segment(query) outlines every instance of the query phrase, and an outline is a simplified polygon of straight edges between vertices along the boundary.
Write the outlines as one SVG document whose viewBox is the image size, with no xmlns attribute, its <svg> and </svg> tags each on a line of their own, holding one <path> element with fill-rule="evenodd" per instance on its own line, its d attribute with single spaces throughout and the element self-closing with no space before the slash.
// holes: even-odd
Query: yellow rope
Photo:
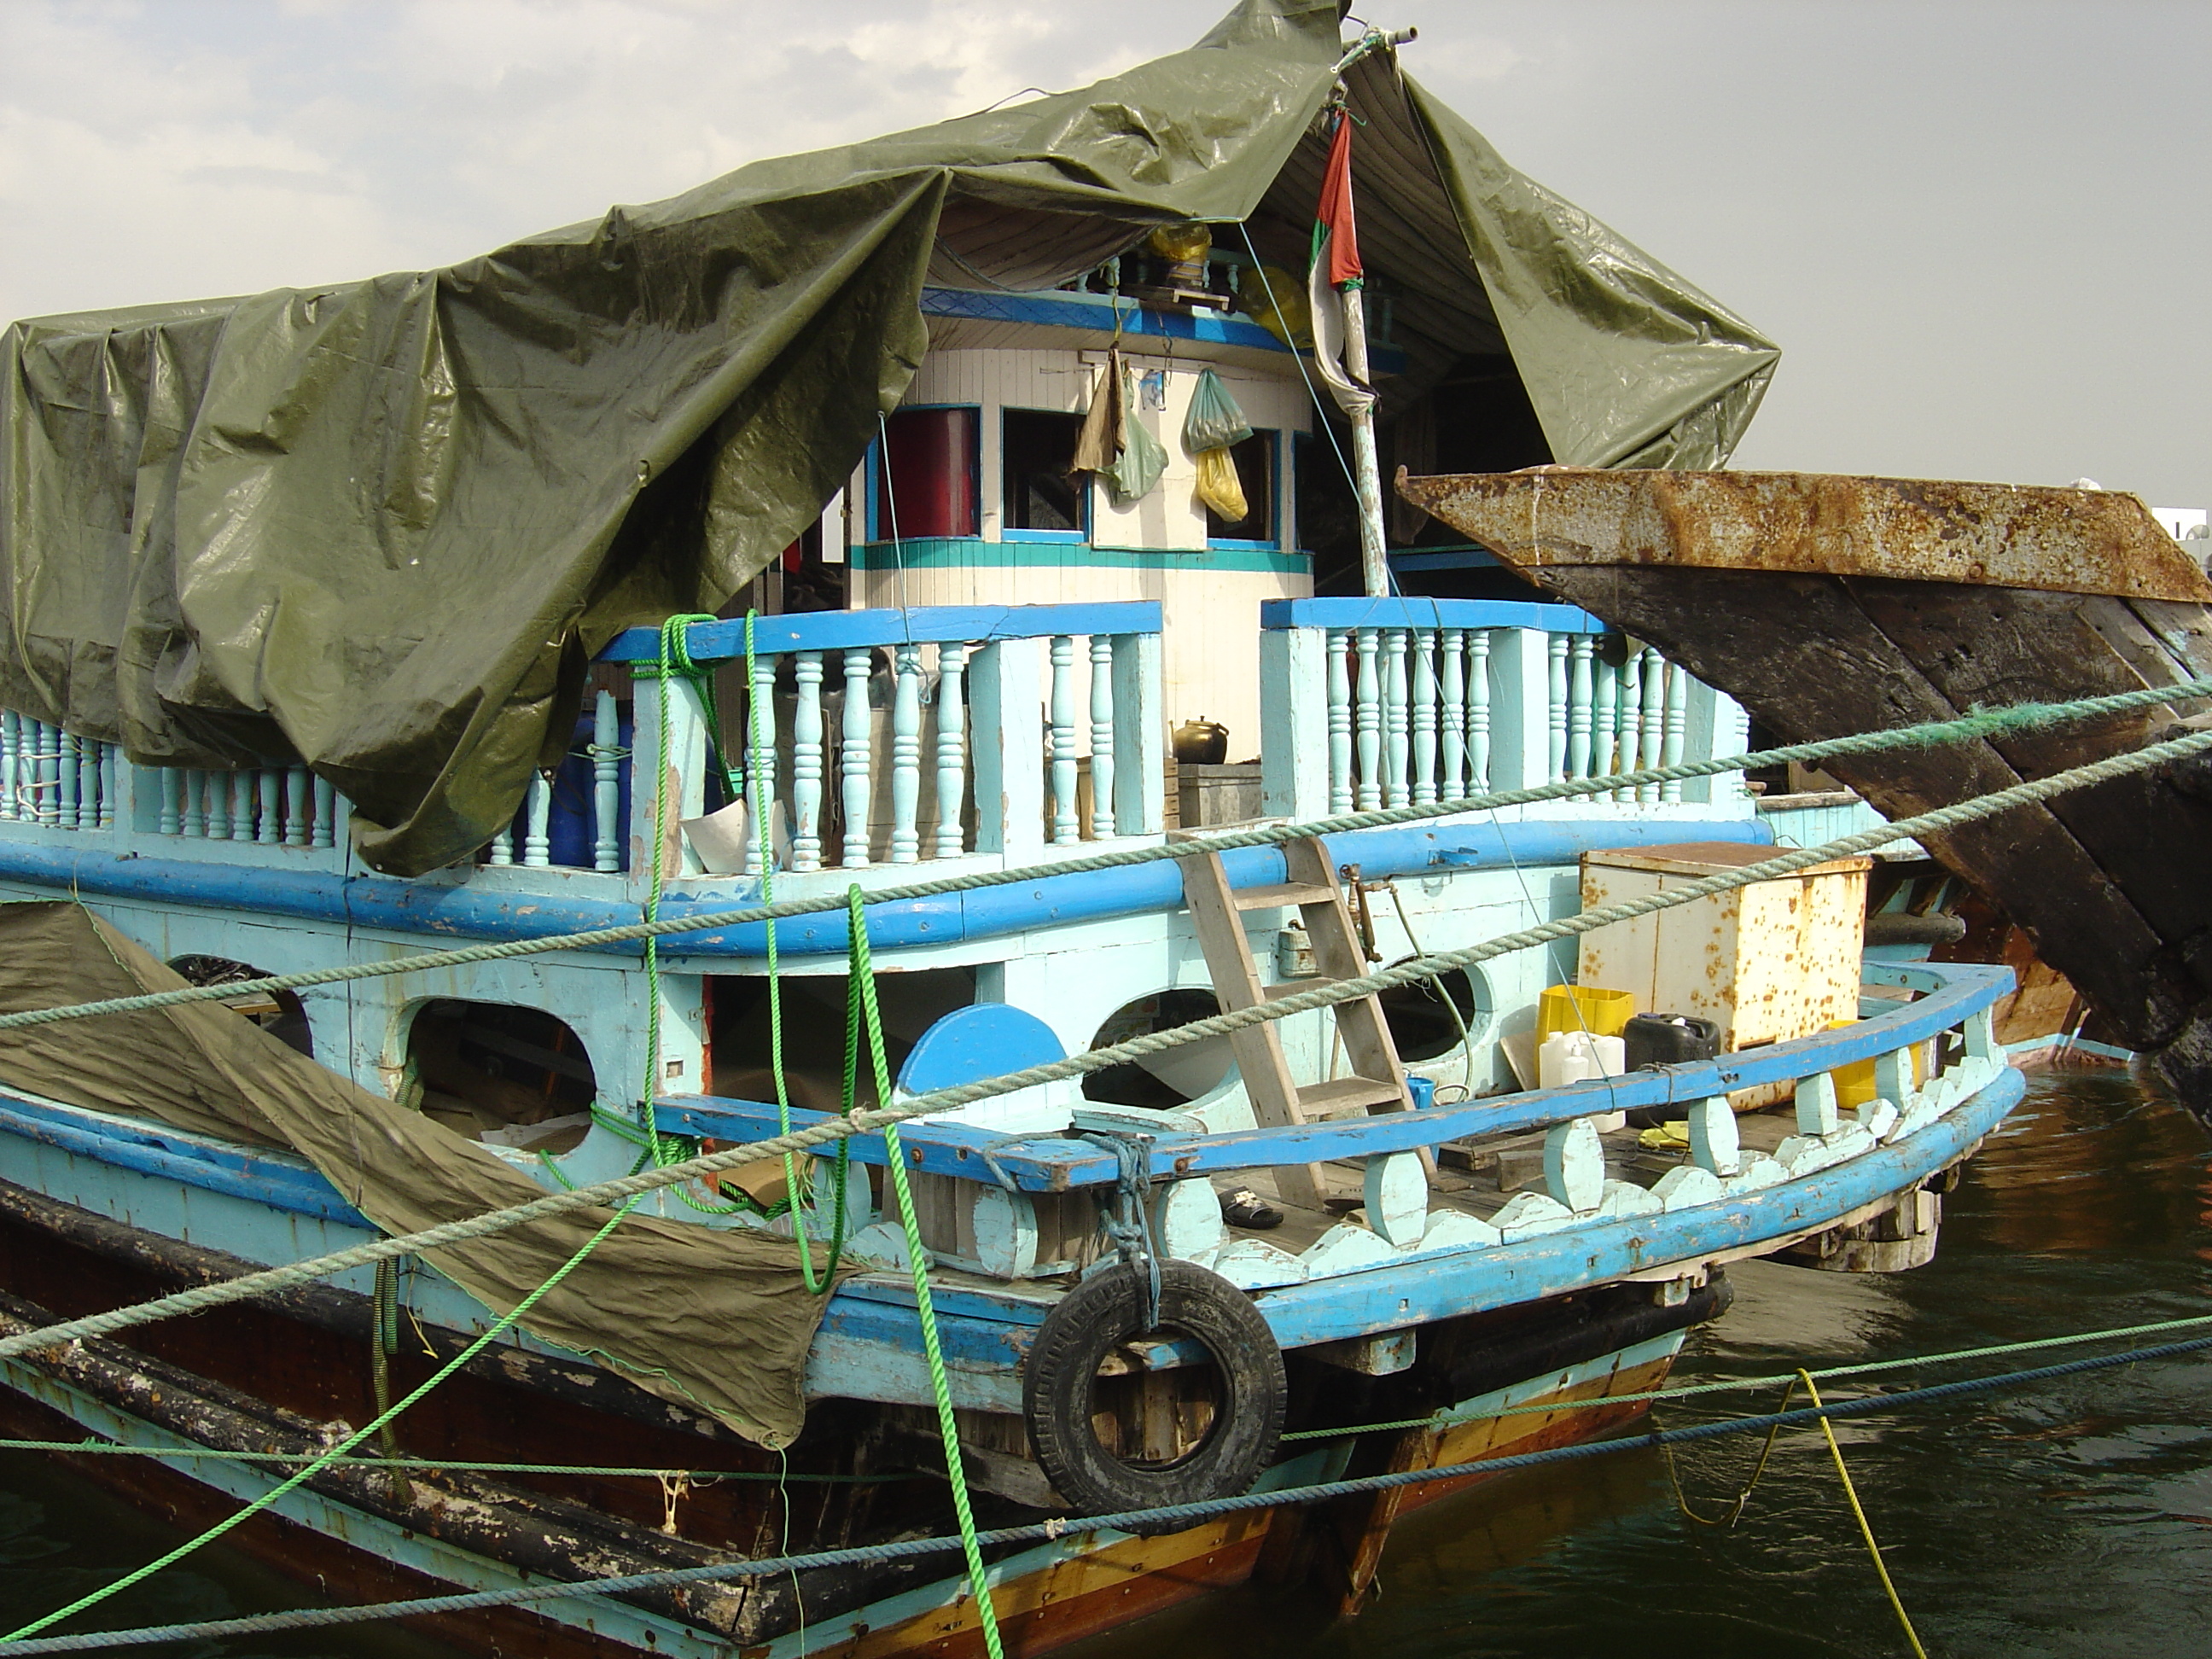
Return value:
<svg viewBox="0 0 2212 1659">
<path fill-rule="evenodd" d="M 1845 1495 L 1868 1548 L 1885 1593 L 1917 1659 L 1928 1659 L 1927 1653 L 1898 1594 L 1856 1490 L 1829 1419 L 1824 1416 L 1819 1420 Z M 1811 1374 L 1801 1369 L 1797 1374 L 1815 1407 L 1823 1404 Z"/>
<path fill-rule="evenodd" d="M 1765 1474 L 1782 1425 L 1778 1421 L 1771 1425 L 1748 1480 L 1724 1510 L 1716 1516 L 1704 1516 L 1692 1508 L 1680 1481 L 1671 1443 L 1662 1441 L 1660 1449 L 1676 1507 L 1685 1518 L 1700 1526 L 1719 1528 L 1733 1528 L 1740 1521 L 1751 1498 Z M 1787 1413 L 1798 1384 L 1794 1377 L 1789 1382 L 1776 1413 Z"/>
</svg>

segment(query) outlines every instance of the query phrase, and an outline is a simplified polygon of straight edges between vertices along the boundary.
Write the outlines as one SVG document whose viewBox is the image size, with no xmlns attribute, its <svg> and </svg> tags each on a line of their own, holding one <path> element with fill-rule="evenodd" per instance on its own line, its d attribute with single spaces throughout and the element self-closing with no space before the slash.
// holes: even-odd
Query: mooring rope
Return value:
<svg viewBox="0 0 2212 1659">
<path fill-rule="evenodd" d="M 1202 842 L 1127 848 L 1013 869 L 977 871 L 869 890 L 867 903 L 880 906 L 1176 860 L 1200 850 L 1223 852 L 1412 823 L 1443 817 L 1578 797 L 1790 763 L 1976 740 L 2146 708 L 2212 697 L 2212 677 L 2109 696 L 2058 703 L 2024 703 L 1939 721 L 1634 771 L 1565 780 L 1438 802 L 1336 815 L 1297 823 L 1207 836 Z M 843 909 L 842 893 L 527 939 L 498 941 L 208 987 L 193 987 L 0 1016 L 0 1030 L 449 968 L 547 952 L 592 949 Z"/>
<path fill-rule="evenodd" d="M 1519 931 L 1481 944 L 1410 959 L 1396 966 L 994 1078 L 964 1084 L 656 1169 L 648 1169 L 410 1234 L 362 1243 L 325 1255 L 2 1338 L 0 1358 L 258 1297 L 398 1255 L 427 1253 L 577 1210 L 604 1206 L 673 1184 L 1036 1086 L 1079 1077 L 1182 1046 L 1370 994 L 1849 856 L 1899 840 L 1912 839 L 2212 750 L 2212 730 L 2190 734 L 1816 846 Z"/>
<path fill-rule="evenodd" d="M 335 1459 L 351 1452 L 460 1370 L 524 1316 L 544 1297 L 562 1282 L 629 1213 L 625 1205 L 507 1313 L 496 1319 L 480 1336 L 398 1402 L 382 1407 L 365 1425 L 345 1435 L 318 1457 L 197 1535 L 128 1573 L 21 1627 L 0 1640 L 0 1648 L 32 1635 L 124 1591 L 224 1535 L 307 1481 Z"/>
<path fill-rule="evenodd" d="M 1244 1493 L 1205 1501 L 979 1531 L 975 1539 L 985 1549 L 1043 1542 L 1088 1532 L 1142 1527 L 1155 1533 L 1172 1529 L 1167 1525 L 1291 1504 L 1309 1504 L 1388 1490 L 1712 1440 L 1735 1435 L 1914 1409 L 1975 1395 L 2212 1349 L 2212 1335 L 2141 1349 L 1855 1399 L 1443 1466 Z M 964 1543 L 959 1535 L 939 1534 L 769 1559 L 749 1559 L 603 1578 L 542 1583 L 351 1607 L 307 1608 L 230 1619 L 98 1632 L 0 1644 L 0 1652 L 30 1659 L 33 1656 L 460 1613 L 586 1596 L 613 1595 L 957 1553 Z"/>
</svg>

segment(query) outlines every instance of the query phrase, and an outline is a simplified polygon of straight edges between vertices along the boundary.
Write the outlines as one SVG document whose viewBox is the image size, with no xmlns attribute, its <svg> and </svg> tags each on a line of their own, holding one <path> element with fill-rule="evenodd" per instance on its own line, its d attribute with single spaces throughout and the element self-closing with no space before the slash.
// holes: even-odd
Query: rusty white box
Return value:
<svg viewBox="0 0 2212 1659">
<path fill-rule="evenodd" d="M 1867 876 L 1872 859 L 1857 857 L 1831 861 L 1595 930 L 1580 939 L 1578 982 L 1628 992 L 1640 1012 L 1701 1016 L 1719 1024 L 1724 1052 L 1808 1036 L 1858 1015 Z M 1717 842 L 1588 853 L 1583 856 L 1580 897 L 1586 910 L 1653 894 L 1774 857 L 1775 848 Z M 1788 1096 L 1784 1086 L 1741 1093 L 1735 1102 L 1740 1109 Z"/>
</svg>

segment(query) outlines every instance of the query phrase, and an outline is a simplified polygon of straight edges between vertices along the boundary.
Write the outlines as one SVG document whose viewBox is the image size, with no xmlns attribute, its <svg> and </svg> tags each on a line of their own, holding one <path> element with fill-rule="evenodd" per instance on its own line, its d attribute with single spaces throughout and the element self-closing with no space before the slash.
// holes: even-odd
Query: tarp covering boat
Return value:
<svg viewBox="0 0 2212 1659">
<path fill-rule="evenodd" d="M 1166 222 L 1310 222 L 1322 150 L 1313 128 L 1341 50 L 1334 0 L 1247 0 L 1196 46 L 1086 88 L 860 144 L 750 166 L 677 198 L 524 240 L 459 265 L 328 288 L 19 322 L 0 343 L 0 702 L 155 763 L 216 768 L 304 762 L 350 797 L 360 854 L 376 869 L 411 875 L 470 854 L 513 815 L 533 769 L 559 760 L 592 653 L 624 626 L 720 605 L 798 534 L 848 474 L 925 353 L 924 285 L 1036 289 L 1072 280 Z M 1751 416 L 1778 355 L 1771 343 L 1696 289 L 1506 165 L 1473 129 L 1378 54 L 1350 76 L 1351 103 L 1371 134 L 1359 180 L 1369 269 L 1394 292 L 1413 385 L 1476 350 L 1509 352 L 1555 461 L 1583 465 L 1719 465 Z"/>
<path fill-rule="evenodd" d="M 21 1027 L 0 1032 L 0 1081 L 69 1104 L 155 1120 L 188 1132 L 299 1152 L 387 1234 L 400 1236 L 544 1197 L 532 1178 L 421 1114 L 362 1090 L 219 1003 L 202 1002 L 105 1018 L 95 1042 L 69 1024 Z M 602 1359 L 646 1389 L 710 1415 L 742 1436 L 771 1448 L 790 1443 L 804 1423 L 803 1369 L 826 1299 L 806 1290 L 792 1242 L 754 1231 L 711 1229 L 630 1214 L 522 1318 L 522 1327 L 544 1340 Z M 187 981 L 85 908 L 69 902 L 0 903 L 0 1012 L 17 1012 L 181 988 Z M 428 1254 L 431 1264 L 495 1311 L 506 1314 L 580 1250 L 610 1218 L 598 1210 L 565 1213 Z"/>
</svg>

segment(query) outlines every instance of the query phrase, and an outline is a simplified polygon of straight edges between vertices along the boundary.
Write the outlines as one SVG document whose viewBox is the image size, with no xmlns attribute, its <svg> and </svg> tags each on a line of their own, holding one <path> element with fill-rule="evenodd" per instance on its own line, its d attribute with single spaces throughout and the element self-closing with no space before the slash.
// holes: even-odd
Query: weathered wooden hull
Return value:
<svg viewBox="0 0 2212 1659">
<path fill-rule="evenodd" d="M 1401 493 L 1484 544 L 1530 580 L 1657 647 L 1740 702 L 1778 739 L 1795 743 L 1948 718 L 1979 707 L 2081 699 L 2212 674 L 2212 586 L 2133 497 L 2094 491 L 1787 474 L 1601 472 L 1542 468 L 1528 473 L 1399 480 Z M 2212 884 L 2197 854 L 2212 835 L 2212 776 L 2198 761 L 2083 790 L 1929 839 L 1929 850 L 2027 932 L 2040 958 L 2071 981 L 2196 1111 L 2212 1115 Z M 2173 709 L 2158 708 L 1980 742 L 1828 760 L 1822 765 L 1893 818 L 1954 803 L 2147 744 L 2175 720 Z"/>
<path fill-rule="evenodd" d="M 893 1473 L 902 1457 L 858 1405 L 826 1406 L 791 1455 L 788 1488 L 770 1480 L 771 1460 L 725 1432 L 671 1419 L 665 1403 L 610 1377 L 592 1389 L 560 1364 L 508 1348 L 460 1373 L 400 1420 L 395 1450 L 415 1458 L 724 1469 L 742 1478 L 694 1486 L 672 1500 L 657 1480 L 336 1468 L 233 1535 L 241 1547 L 342 1602 L 377 1601 L 513 1579 L 599 1577 L 947 1528 L 942 1482 L 924 1474 L 878 1486 L 809 1484 L 808 1474 Z M 109 1438 L 171 1449 L 315 1452 L 333 1421 L 360 1422 L 374 1411 L 368 1297 L 319 1287 L 39 1354 L 0 1364 L 0 1431 L 36 1439 Z M 861 1656 L 981 1651 L 971 1602 L 947 1585 L 943 1557 L 665 1593 L 422 1620 L 422 1629 L 469 1650 L 587 1659 L 643 1651 L 701 1655 L 789 1639 L 797 1628 L 842 1632 L 829 1650 Z M 1276 1581 L 1316 1582 L 1348 1605 L 1363 1595 L 1395 1515 L 1470 1484 L 1468 1478 L 1381 1498 L 1237 1514 L 1160 1537 L 1076 1532 L 1003 1563 L 997 1607 L 1012 1652 L 1040 1653 L 1265 1571 Z M 1725 1296 L 1705 1292 L 1692 1307 L 1530 1328 L 1530 1318 L 1498 1322 L 1499 1355 L 1520 1386 L 1481 1395 L 1522 1407 L 1556 1399 L 1564 1409 L 1473 1419 L 1441 1434 L 1370 1436 L 1304 1449 L 1282 1474 L 1291 1485 L 1371 1468 L 1433 1467 L 1595 1437 L 1641 1413 L 1642 1403 L 1567 1411 L 1567 1403 L 1649 1389 L 1663 1376 L 1689 1326 L 1721 1310 Z M 228 1275 L 225 1258 L 0 1182 L 0 1332 Z M 211 1522 L 274 1480 L 263 1466 L 94 1455 L 65 1459 L 87 1476 L 182 1525 Z M 422 1380 L 453 1334 L 410 1325 L 389 1364 L 395 1392 Z M 1005 1504 L 984 1499 L 986 1523 L 1033 1518 Z"/>
</svg>

